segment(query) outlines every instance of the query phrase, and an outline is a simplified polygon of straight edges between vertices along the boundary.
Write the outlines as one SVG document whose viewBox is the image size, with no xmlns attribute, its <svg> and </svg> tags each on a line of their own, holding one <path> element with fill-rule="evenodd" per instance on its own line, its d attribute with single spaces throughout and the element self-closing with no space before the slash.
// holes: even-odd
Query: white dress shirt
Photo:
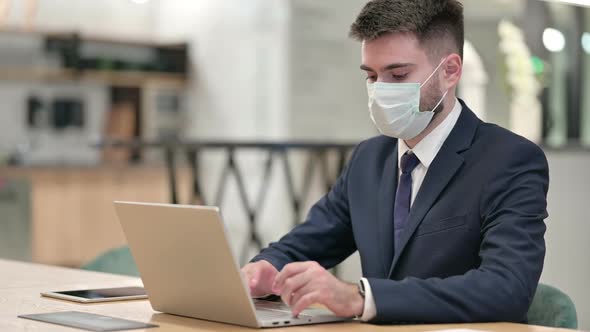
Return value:
<svg viewBox="0 0 590 332">
<path fill-rule="evenodd" d="M 462 107 L 459 101 L 456 99 L 453 109 L 442 123 L 438 125 L 435 129 L 417 144 L 414 149 L 410 149 L 403 140 L 398 140 L 398 165 L 400 165 L 401 159 L 406 152 L 411 150 L 419 159 L 420 163 L 412 172 L 412 192 L 411 203 L 412 205 L 430 166 L 445 141 L 455 126 L 461 113 Z M 365 293 L 365 300 L 363 314 L 360 319 L 364 321 L 369 321 L 377 315 L 376 306 L 369 282 L 365 277 L 360 280 L 364 283 Z M 401 175 L 401 170 L 398 171 L 398 180 Z"/>
</svg>

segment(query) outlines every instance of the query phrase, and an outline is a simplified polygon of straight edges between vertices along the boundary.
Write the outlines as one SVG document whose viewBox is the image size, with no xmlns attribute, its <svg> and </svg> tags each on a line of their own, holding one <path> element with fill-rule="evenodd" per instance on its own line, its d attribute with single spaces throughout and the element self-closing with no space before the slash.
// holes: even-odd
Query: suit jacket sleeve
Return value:
<svg viewBox="0 0 590 332">
<path fill-rule="evenodd" d="M 267 260 L 280 271 L 287 264 L 298 261 L 316 261 L 324 267 L 331 268 L 339 263 L 357 250 L 353 235 L 349 211 L 348 194 L 348 177 L 358 152 L 360 145 L 355 150 L 347 166 L 329 192 L 312 207 L 304 223 L 300 224 L 276 243 L 272 243 L 258 255 L 252 259 L 252 262 L 260 260 Z"/>
<path fill-rule="evenodd" d="M 521 322 L 526 320 L 526 314 L 536 290 L 543 265 L 545 250 L 544 240 L 546 211 L 546 195 L 548 188 L 548 166 L 543 151 L 529 142 L 521 142 L 506 151 L 505 155 L 499 159 L 499 169 L 490 168 L 491 177 L 483 193 L 480 205 L 481 227 L 480 266 L 462 275 L 443 279 L 437 278 L 426 279 L 408 278 L 398 281 L 386 279 L 368 279 L 372 289 L 377 309 L 377 315 L 372 323 L 413 322 L 429 323 L 506 321 Z"/>
</svg>

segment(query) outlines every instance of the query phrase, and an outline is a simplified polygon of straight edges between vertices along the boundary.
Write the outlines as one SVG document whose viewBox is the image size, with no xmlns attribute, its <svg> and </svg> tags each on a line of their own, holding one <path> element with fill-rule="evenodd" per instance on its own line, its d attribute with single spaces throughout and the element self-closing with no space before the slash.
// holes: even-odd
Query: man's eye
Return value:
<svg viewBox="0 0 590 332">
<path fill-rule="evenodd" d="M 377 78 L 375 77 L 377 76 L 367 76 L 366 79 L 366 81 L 373 83 L 375 82 Z"/>
<path fill-rule="evenodd" d="M 392 75 L 393 79 L 397 81 L 401 81 L 406 79 L 408 75 L 406 74 L 402 74 L 404 75 Z"/>
</svg>

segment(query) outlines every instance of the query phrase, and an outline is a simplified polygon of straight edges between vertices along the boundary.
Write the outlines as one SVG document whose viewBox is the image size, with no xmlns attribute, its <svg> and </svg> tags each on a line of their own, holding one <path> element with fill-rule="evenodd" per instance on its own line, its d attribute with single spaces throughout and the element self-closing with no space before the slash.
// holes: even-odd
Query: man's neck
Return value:
<svg viewBox="0 0 590 332">
<path fill-rule="evenodd" d="M 412 149 L 418 144 L 435 129 L 443 122 L 452 111 L 456 102 L 456 98 L 455 93 L 450 92 L 443 103 L 443 110 L 439 112 L 434 115 L 433 119 L 424 131 L 414 138 L 409 140 L 404 141 L 409 148 Z"/>
</svg>

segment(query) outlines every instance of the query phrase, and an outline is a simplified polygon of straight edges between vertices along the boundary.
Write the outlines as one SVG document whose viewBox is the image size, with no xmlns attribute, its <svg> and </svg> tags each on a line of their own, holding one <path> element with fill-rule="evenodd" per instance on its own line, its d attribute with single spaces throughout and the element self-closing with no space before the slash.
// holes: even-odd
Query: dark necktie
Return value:
<svg viewBox="0 0 590 332">
<path fill-rule="evenodd" d="M 400 168 L 402 173 L 399 180 L 394 207 L 394 251 L 396 254 L 400 247 L 401 236 L 406 225 L 407 224 L 411 206 L 412 188 L 412 172 L 420 163 L 419 159 L 411 152 L 407 152 L 401 157 Z"/>
</svg>

